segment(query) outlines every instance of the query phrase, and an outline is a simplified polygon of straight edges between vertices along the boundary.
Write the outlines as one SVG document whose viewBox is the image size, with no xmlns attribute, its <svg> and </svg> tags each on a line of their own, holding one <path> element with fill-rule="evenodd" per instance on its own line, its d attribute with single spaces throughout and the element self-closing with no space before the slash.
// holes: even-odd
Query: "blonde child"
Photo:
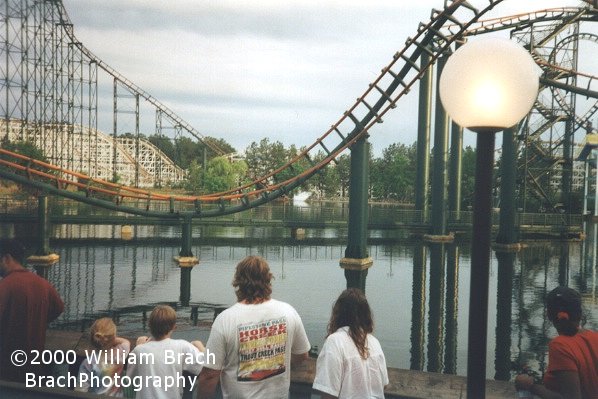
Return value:
<svg viewBox="0 0 598 399">
<path fill-rule="evenodd" d="M 91 327 L 90 332 L 90 337 L 91 343 L 95 349 L 94 353 L 87 353 L 86 357 L 79 369 L 79 385 L 74 390 L 81 392 L 89 392 L 98 394 L 118 397 L 122 397 L 123 393 L 121 387 L 116 384 L 116 376 L 122 376 L 125 362 L 130 350 L 130 343 L 127 339 L 116 336 L 116 326 L 112 319 L 107 317 L 96 320 Z"/>
</svg>

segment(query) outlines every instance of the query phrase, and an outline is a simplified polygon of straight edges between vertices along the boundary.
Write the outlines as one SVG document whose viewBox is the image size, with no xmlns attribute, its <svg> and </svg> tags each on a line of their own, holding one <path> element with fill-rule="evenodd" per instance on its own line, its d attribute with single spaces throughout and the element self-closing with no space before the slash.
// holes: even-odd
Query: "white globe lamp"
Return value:
<svg viewBox="0 0 598 399">
<path fill-rule="evenodd" d="M 442 104 L 451 118 L 462 127 L 475 131 L 490 129 L 496 131 L 515 126 L 530 110 L 538 94 L 540 69 L 526 50 L 511 40 L 500 38 L 485 38 L 469 41 L 449 57 L 440 77 L 439 90 Z"/>
<path fill-rule="evenodd" d="M 485 399 L 489 275 L 492 217 L 492 182 L 494 158 L 495 133 L 515 125 L 530 111 L 538 94 L 540 69 L 526 50 L 510 40 L 497 38 L 483 38 L 469 41 L 453 53 L 446 62 L 439 81 L 439 93 L 442 104 L 450 117 L 462 127 L 477 132 L 476 165 L 472 235 L 468 343 L 467 382 L 467 398 Z"/>
</svg>

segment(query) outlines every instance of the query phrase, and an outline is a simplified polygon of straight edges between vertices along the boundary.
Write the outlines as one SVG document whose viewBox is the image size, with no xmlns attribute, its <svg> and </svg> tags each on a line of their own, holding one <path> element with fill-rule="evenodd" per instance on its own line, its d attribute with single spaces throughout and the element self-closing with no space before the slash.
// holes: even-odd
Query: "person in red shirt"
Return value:
<svg viewBox="0 0 598 399">
<path fill-rule="evenodd" d="M 11 355 L 16 351 L 24 351 L 27 358 L 31 359 L 33 350 L 43 351 L 45 343 L 47 324 L 57 318 L 64 311 L 64 303 L 53 286 L 46 280 L 22 266 L 25 252 L 24 247 L 17 241 L 13 239 L 2 239 L 0 243 L 0 305 L 0 379 L 24 383 L 26 379 L 26 373 L 34 373 L 42 376 L 46 371 L 44 365 L 33 365 L 27 362 L 22 367 L 16 367 L 11 361 Z"/>
<path fill-rule="evenodd" d="M 598 332 L 581 328 L 580 323 L 582 318 L 581 297 L 577 291 L 566 287 L 557 287 L 549 293 L 546 300 L 547 304 L 547 317 L 554 325 L 559 335 L 549 343 L 549 354 L 548 367 L 544 376 L 543 385 L 535 384 L 531 376 L 524 375 L 517 376 L 515 383 L 517 390 L 526 390 L 541 398 L 548 399 L 598 399 Z"/>
</svg>

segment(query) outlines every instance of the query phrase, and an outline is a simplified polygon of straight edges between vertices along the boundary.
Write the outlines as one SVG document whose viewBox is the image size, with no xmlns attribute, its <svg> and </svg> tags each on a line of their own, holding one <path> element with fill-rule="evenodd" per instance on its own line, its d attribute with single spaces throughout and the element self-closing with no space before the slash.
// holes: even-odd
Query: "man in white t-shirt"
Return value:
<svg viewBox="0 0 598 399">
<path fill-rule="evenodd" d="M 159 305 L 152 310 L 148 322 L 152 337 L 138 337 L 137 345 L 128 357 L 127 376 L 135 383 L 136 399 L 178 399 L 182 398 L 184 391 L 193 389 L 193 385 L 205 361 L 205 349 L 200 341 L 189 342 L 185 340 L 170 338 L 176 326 L 176 312 L 171 306 Z"/>
<path fill-rule="evenodd" d="M 296 364 L 307 358 L 310 347 L 300 316 L 291 305 L 271 298 L 272 289 L 271 284 L 272 275 L 266 261 L 262 257 L 250 256 L 241 261 L 237 266 L 233 282 L 238 302 L 220 314 L 214 321 L 206 347 L 215 359 L 214 363 L 206 364 L 200 373 L 199 382 L 199 399 L 213 398 L 219 380 L 224 399 L 263 398 L 271 399 L 288 398 L 289 392 L 291 363 Z"/>
</svg>

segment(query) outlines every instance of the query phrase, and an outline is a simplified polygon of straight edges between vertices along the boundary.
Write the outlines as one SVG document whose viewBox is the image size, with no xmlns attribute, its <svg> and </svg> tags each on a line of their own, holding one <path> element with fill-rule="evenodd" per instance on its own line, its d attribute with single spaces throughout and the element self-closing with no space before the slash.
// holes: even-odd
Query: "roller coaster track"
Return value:
<svg viewBox="0 0 598 399">
<path fill-rule="evenodd" d="M 475 32 L 490 29 L 488 23 L 479 22 L 482 16 L 505 0 L 485 0 L 482 7 L 476 8 L 467 0 L 447 0 L 442 10 L 433 9 L 429 21 L 420 23 L 414 36 L 407 39 L 403 48 L 395 54 L 389 64 L 382 69 L 380 74 L 344 114 L 320 137 L 283 166 L 249 183 L 228 191 L 198 196 L 180 196 L 166 195 L 111 183 L 0 149 L 0 177 L 31 186 L 43 191 L 114 210 L 131 214 L 170 218 L 208 217 L 234 213 L 269 202 L 296 188 L 337 158 L 345 150 L 368 135 L 373 126 L 383 122 L 382 117 L 398 103 L 440 57 L 450 54 L 452 45 Z M 82 52 L 95 60 L 118 80 L 124 83 L 150 101 L 157 101 L 110 68 L 78 43 Z M 581 11 L 562 9 L 558 11 L 540 11 L 538 18 L 560 18 Z M 514 27 L 513 19 L 503 19 L 491 29 Z M 72 24 L 66 19 L 72 41 L 77 43 L 72 32 Z M 518 16 L 521 26 L 524 22 L 526 17 Z M 323 151 L 323 159 L 317 160 Z M 288 176 L 292 171 L 292 178 L 281 177 Z"/>
<path fill-rule="evenodd" d="M 128 88 L 131 93 L 137 94 L 156 107 L 161 113 L 165 115 L 178 127 L 183 129 L 212 149 L 217 155 L 224 155 L 227 153 L 215 144 L 206 139 L 206 137 L 185 121 L 167 106 L 125 77 L 94 54 L 81 43 L 75 36 L 73 29 L 73 25 L 61 1 L 57 5 L 61 20 L 61 24 L 69 39 L 90 61 L 96 63 L 98 66 L 123 85 Z"/>
<path fill-rule="evenodd" d="M 598 111 L 598 90 L 596 77 L 559 64 L 556 58 L 558 52 L 583 40 L 598 43 L 598 38 L 595 34 L 581 33 L 570 34 L 564 39 L 559 36 L 571 26 L 584 22 L 598 22 L 598 14 L 595 8 L 569 8 L 550 9 L 515 15 L 478 21 L 466 32 L 466 36 L 472 36 L 505 30 L 521 33 L 529 30 L 529 35 L 519 35 L 519 39 L 528 39 L 521 42 L 531 53 L 536 62 L 544 72 L 540 79 L 541 87 L 540 91 L 547 89 L 558 106 L 546 107 L 541 101 L 541 95 L 534 105 L 534 112 L 543 117 L 528 125 L 526 132 L 518 134 L 523 148 L 527 148 L 527 161 L 519 166 L 520 181 L 527 181 L 532 194 L 543 201 L 549 208 L 554 206 L 549 194 L 540 182 L 544 176 L 550 176 L 549 169 L 555 170 L 557 164 L 561 169 L 568 163 L 562 154 L 555 156 L 556 150 L 565 145 L 566 138 L 563 136 L 547 143 L 542 137 L 547 131 L 551 135 L 557 124 L 573 120 L 576 126 L 584 128 L 591 125 L 591 121 Z M 574 93 L 597 100 L 580 116 L 572 107 L 564 94 Z M 524 165 L 535 164 L 536 168 L 534 173 Z M 553 39 L 557 43 L 551 48 L 549 44 Z M 543 28 L 536 29 L 541 23 Z M 539 170 L 536 165 L 543 165 Z M 578 84 L 583 80 L 585 84 Z"/>
</svg>

